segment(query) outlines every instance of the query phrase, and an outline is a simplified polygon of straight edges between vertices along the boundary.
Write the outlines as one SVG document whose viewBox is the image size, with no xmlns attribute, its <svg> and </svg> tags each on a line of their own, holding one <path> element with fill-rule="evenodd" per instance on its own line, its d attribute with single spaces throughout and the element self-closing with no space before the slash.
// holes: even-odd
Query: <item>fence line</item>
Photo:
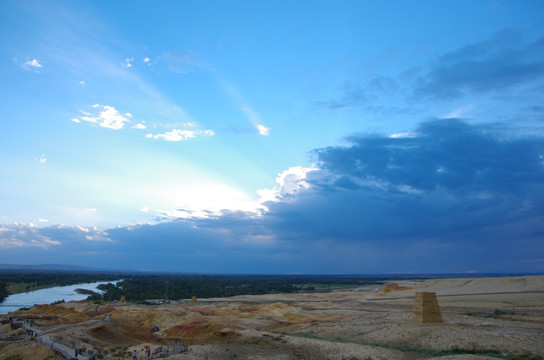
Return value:
<svg viewBox="0 0 544 360">
<path fill-rule="evenodd" d="M 36 337 L 36 341 L 43 345 L 46 345 L 59 354 L 68 359 L 72 359 L 75 358 L 75 349 L 73 350 L 64 345 L 59 343 L 55 343 L 50 340 L 49 336 Z M 78 354 L 78 360 L 88 360 L 88 357 Z"/>
</svg>

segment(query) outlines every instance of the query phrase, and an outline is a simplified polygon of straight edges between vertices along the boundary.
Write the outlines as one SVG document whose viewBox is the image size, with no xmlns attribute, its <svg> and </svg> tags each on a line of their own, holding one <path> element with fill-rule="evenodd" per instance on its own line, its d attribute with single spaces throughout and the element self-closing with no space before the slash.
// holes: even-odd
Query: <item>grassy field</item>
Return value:
<svg viewBox="0 0 544 360">
<path fill-rule="evenodd" d="M 7 290 L 10 294 L 14 294 L 29 291 L 41 289 L 54 286 L 56 285 L 40 285 L 36 282 L 8 282 L 7 286 L 6 287 Z"/>
</svg>

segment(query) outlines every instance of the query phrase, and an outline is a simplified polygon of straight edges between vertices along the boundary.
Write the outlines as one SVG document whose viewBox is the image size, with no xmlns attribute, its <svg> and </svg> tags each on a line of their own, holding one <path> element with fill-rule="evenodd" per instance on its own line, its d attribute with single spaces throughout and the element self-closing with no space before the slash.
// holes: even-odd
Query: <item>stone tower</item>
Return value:
<svg viewBox="0 0 544 360">
<path fill-rule="evenodd" d="M 443 322 L 439 305 L 437 300 L 436 293 L 432 292 L 416 292 L 415 298 L 414 309 L 414 320 L 418 322 L 425 323 L 441 323 Z"/>
</svg>

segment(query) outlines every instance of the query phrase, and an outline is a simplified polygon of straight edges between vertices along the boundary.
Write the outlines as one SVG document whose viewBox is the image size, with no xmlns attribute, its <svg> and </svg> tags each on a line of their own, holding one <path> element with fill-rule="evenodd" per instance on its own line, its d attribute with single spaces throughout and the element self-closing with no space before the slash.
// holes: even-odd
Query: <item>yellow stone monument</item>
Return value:
<svg viewBox="0 0 544 360">
<path fill-rule="evenodd" d="M 432 292 L 416 292 L 415 298 L 414 309 L 414 320 L 418 322 L 425 323 L 441 323 L 443 322 L 439 305 L 437 300 L 436 293 Z"/>
</svg>

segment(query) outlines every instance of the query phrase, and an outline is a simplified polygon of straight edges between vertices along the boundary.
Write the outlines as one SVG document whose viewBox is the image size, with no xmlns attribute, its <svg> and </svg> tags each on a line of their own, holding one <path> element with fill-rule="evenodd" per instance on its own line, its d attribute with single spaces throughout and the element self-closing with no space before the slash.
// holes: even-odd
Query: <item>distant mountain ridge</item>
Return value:
<svg viewBox="0 0 544 360">
<path fill-rule="evenodd" d="M 72 265 L 54 264 L 46 264 L 30 265 L 10 264 L 6 264 L 0 263 L 0 270 L 45 270 L 68 271 L 96 271 L 96 269 L 88 267 Z"/>
</svg>

